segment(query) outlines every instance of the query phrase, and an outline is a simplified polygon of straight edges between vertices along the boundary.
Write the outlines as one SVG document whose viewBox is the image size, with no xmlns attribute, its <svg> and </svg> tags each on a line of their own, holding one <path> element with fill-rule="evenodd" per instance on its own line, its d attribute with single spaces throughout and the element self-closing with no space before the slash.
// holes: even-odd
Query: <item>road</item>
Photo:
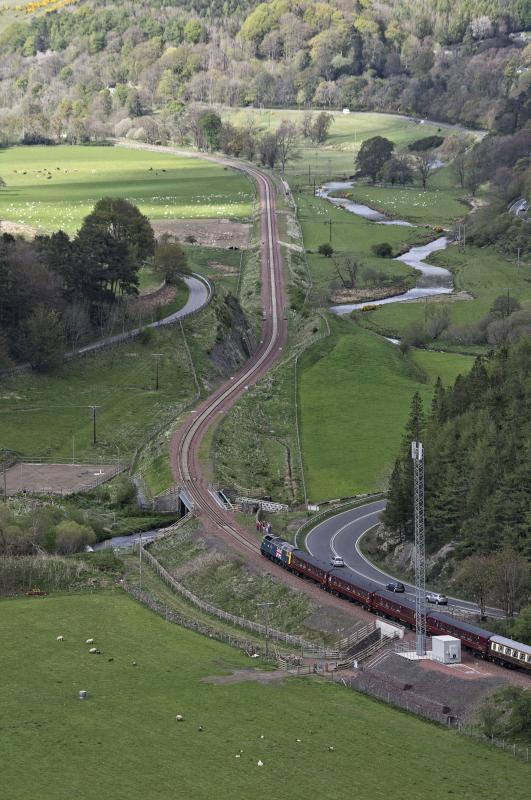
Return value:
<svg viewBox="0 0 531 800">
<path fill-rule="evenodd" d="M 209 302 L 212 292 L 209 281 L 198 274 L 183 278 L 189 290 L 188 299 L 184 306 L 177 311 L 158 321 L 148 324 L 147 328 L 157 328 L 173 324 L 177 321 L 195 313 Z M 106 337 L 65 355 L 65 359 L 70 359 L 111 347 L 133 338 L 139 335 L 141 328 L 135 328 L 113 336 Z"/>
<path fill-rule="evenodd" d="M 397 579 L 372 564 L 361 552 L 360 541 L 364 534 L 378 522 L 380 514 L 385 506 L 385 500 L 378 500 L 353 509 L 348 510 L 325 520 L 312 529 L 305 537 L 305 546 L 309 553 L 328 563 L 333 556 L 342 556 L 347 567 L 353 572 L 371 580 L 383 587 L 390 581 Z M 455 598 L 449 597 L 448 610 L 480 613 L 477 604 Z M 414 599 L 414 586 L 404 582 L 406 596 Z M 504 614 L 498 609 L 488 608 L 488 616 L 503 618 Z M 433 606 L 439 610 L 445 610 L 444 607 Z"/>
</svg>

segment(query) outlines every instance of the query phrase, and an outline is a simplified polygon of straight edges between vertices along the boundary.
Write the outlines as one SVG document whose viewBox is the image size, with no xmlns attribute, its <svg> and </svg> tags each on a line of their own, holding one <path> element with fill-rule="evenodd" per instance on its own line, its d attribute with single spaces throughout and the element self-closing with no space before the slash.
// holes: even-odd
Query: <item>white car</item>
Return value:
<svg viewBox="0 0 531 800">
<path fill-rule="evenodd" d="M 448 605 L 448 598 L 444 594 L 433 592 L 426 592 L 426 601 L 438 605 Z"/>
<path fill-rule="evenodd" d="M 330 563 L 332 567 L 341 567 L 345 566 L 345 563 L 343 558 L 339 556 L 336 556 L 332 558 Z"/>
</svg>

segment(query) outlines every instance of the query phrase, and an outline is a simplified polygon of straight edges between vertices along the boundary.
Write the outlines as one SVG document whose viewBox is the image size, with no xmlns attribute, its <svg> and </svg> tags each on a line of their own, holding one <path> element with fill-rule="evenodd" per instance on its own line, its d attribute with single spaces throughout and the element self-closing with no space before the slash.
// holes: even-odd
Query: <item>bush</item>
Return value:
<svg viewBox="0 0 531 800">
<path fill-rule="evenodd" d="M 391 258 L 393 255 L 393 250 L 391 245 L 387 242 L 383 242 L 371 246 L 371 250 L 376 256 L 384 258 Z"/>
<path fill-rule="evenodd" d="M 150 344 L 153 338 L 153 330 L 145 326 L 140 332 L 138 337 L 141 344 L 146 346 Z"/>
<path fill-rule="evenodd" d="M 432 135 L 418 139 L 408 145 L 408 149 L 411 151 L 421 152 L 438 147 L 442 145 L 444 141 L 444 137 L 436 135 Z"/>
<path fill-rule="evenodd" d="M 334 252 L 334 250 L 331 244 L 327 242 L 326 242 L 318 246 L 318 253 L 328 258 L 332 256 Z"/>
</svg>

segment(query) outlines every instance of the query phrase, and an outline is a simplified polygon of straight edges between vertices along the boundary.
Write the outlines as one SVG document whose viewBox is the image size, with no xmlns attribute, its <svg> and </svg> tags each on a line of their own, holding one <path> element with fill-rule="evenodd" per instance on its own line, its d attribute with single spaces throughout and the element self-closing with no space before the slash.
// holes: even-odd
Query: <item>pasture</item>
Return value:
<svg viewBox="0 0 531 800">
<path fill-rule="evenodd" d="M 73 450 L 77 460 L 84 458 L 91 462 L 100 458 L 127 458 L 166 420 L 170 421 L 193 395 L 195 388 L 180 334 L 175 328 L 153 332 L 149 341 L 144 344 L 138 339 L 99 354 L 66 363 L 50 374 L 44 375 L 33 373 L 3 379 L 0 394 L 0 423 L 3 447 L 30 456 L 71 459 Z M 97 446 L 92 445 L 92 418 L 89 405 L 97 404 Z M 151 353 L 160 353 L 160 390 L 155 392 L 155 360 Z"/>
<path fill-rule="evenodd" d="M 454 793 L 462 800 L 489 800 L 506 794 L 516 800 L 527 798 L 528 767 L 509 756 L 420 720 L 344 688 L 309 677 L 261 683 L 255 680 L 223 682 L 222 677 L 256 664 L 231 648 L 167 623 L 116 590 L 96 593 L 1 601 L 0 630 L 5 647 L 0 698 L 3 713 L 0 734 L 3 793 L 12 800 L 26 800 L 37 792 L 40 800 L 115 798 L 173 800 L 176 796 L 207 800 L 215 793 L 237 800 L 314 796 L 336 798 L 351 794 L 354 780 L 358 797 L 406 799 L 427 797 L 447 799 L 449 774 Z M 101 655 L 89 655 L 85 639 L 94 638 Z M 86 701 L 77 699 L 81 688 L 90 692 Z M 422 759 L 422 772 L 414 768 Z M 185 717 L 179 724 L 176 713 Z"/>
<path fill-rule="evenodd" d="M 168 220 L 172 218 L 225 218 L 246 219 L 251 215 L 254 199 L 254 187 L 248 178 L 242 174 L 199 159 L 118 147 L 53 145 L 0 148 L 0 173 L 7 186 L 0 190 L 0 219 L 12 221 L 47 232 L 62 229 L 73 235 L 98 200 L 106 196 L 126 197 L 152 220 Z"/>
<path fill-rule="evenodd" d="M 448 385 L 453 382 L 458 374 L 468 372 L 473 362 L 472 357 L 427 351 L 407 357 L 396 346 L 346 320 L 331 319 L 331 336 L 312 347 L 301 357 L 299 364 L 299 405 L 303 458 L 309 498 L 314 502 L 375 490 L 382 487 L 396 457 L 414 392 L 419 390 L 428 411 L 437 375 Z"/>
<path fill-rule="evenodd" d="M 517 299 L 524 308 L 531 303 L 531 284 L 528 265 L 517 266 L 516 258 L 510 259 L 498 252 L 492 247 L 478 248 L 467 245 L 465 252 L 454 246 L 429 258 L 431 263 L 446 267 L 453 272 L 456 291 L 467 291 L 472 297 L 468 300 L 454 300 L 450 298 L 437 301 L 446 304 L 449 310 L 451 324 L 464 325 L 477 322 L 488 313 L 495 299 L 499 296 L 506 296 L 508 287 L 511 296 Z M 426 303 L 411 303 L 389 304 L 366 316 L 376 329 L 399 337 L 408 326 L 415 322 L 423 321 L 426 311 Z M 441 340 L 441 347 L 446 344 Z"/>
</svg>

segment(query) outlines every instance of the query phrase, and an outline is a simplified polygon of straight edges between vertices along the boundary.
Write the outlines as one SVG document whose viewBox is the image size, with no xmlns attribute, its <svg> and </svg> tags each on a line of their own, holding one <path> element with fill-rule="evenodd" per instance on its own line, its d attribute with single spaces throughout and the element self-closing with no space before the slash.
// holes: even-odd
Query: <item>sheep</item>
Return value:
<svg viewBox="0 0 531 800">
<path fill-rule="evenodd" d="M 183 715 L 179 714 L 177 714 L 175 718 L 176 720 L 176 721 L 180 722 L 184 720 L 184 719 Z"/>
<path fill-rule="evenodd" d="M 90 645 L 94 644 L 94 639 L 92 638 L 90 638 L 86 640 L 86 644 L 90 644 Z"/>
<path fill-rule="evenodd" d="M 257 763 L 257 766 L 262 767 L 263 765 L 263 763 L 260 759 Z"/>
<path fill-rule="evenodd" d="M 92 654 L 96 654 L 98 652 L 96 647 L 93 647 L 89 649 L 89 653 Z"/>
<path fill-rule="evenodd" d="M 64 641 L 64 636 L 62 635 L 60 635 L 56 637 L 56 640 L 59 641 Z"/>
</svg>

